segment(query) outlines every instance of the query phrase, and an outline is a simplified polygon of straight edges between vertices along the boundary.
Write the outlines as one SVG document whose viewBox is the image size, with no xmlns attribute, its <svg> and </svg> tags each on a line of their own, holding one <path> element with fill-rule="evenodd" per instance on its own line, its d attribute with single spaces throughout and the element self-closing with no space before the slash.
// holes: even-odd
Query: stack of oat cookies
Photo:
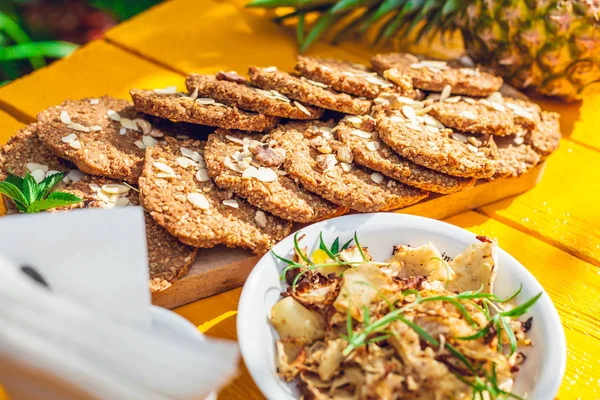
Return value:
<svg viewBox="0 0 600 400">
<path fill-rule="evenodd" d="M 299 57 L 294 74 L 272 68 L 249 67 L 248 78 L 231 71 L 212 75 L 189 75 L 186 80 L 187 93 L 178 93 L 175 88 L 130 91 L 133 103 L 108 97 L 67 101 L 39 113 L 37 122 L 23 129 L 0 150 L 0 179 L 9 171 L 22 176 L 28 170 L 38 181 L 53 171 L 69 172 L 60 190 L 70 191 L 84 199 L 82 207 L 115 207 L 141 204 L 146 211 L 151 290 L 162 291 L 188 271 L 198 249 L 222 245 L 247 248 L 261 254 L 291 232 L 293 222 L 312 223 L 353 210 L 361 212 L 387 211 L 411 205 L 434 193 L 448 194 L 472 188 L 477 179 L 494 179 L 518 176 L 535 166 L 557 148 L 560 137 L 558 114 L 543 111 L 533 102 L 505 97 L 498 91 L 503 84 L 501 78 L 451 62 L 426 60 L 409 54 L 379 54 L 372 59 L 372 67 L 334 60 Z"/>
</svg>

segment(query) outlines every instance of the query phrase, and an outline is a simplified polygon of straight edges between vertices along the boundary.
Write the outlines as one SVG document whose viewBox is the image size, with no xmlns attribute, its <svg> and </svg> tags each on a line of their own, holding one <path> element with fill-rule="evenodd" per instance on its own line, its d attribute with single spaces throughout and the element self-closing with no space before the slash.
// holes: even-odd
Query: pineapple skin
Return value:
<svg viewBox="0 0 600 400">
<path fill-rule="evenodd" d="M 494 72 L 504 77 L 507 82 L 514 86 L 550 96 L 556 96 L 568 101 L 580 99 L 591 84 L 600 80 L 600 0 L 566 1 L 551 1 L 515 0 L 511 1 L 477 0 L 468 4 L 462 16 L 453 22 L 462 32 L 466 52 L 477 62 L 491 67 Z"/>
</svg>

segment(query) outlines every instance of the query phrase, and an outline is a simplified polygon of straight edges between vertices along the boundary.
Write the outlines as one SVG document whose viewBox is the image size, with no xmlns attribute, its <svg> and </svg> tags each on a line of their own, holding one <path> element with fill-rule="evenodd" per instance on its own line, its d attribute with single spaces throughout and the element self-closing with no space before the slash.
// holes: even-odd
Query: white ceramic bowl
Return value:
<svg viewBox="0 0 600 400">
<path fill-rule="evenodd" d="M 241 295 L 237 320 L 237 332 L 242 355 L 252 377 L 266 398 L 275 400 L 294 399 L 299 398 L 295 383 L 287 383 L 278 377 L 276 372 L 274 343 L 278 336 L 269 321 L 271 307 L 280 299 L 280 292 L 286 290 L 287 284 L 279 279 L 284 265 L 268 252 L 256 265 L 245 284 Z M 348 215 L 314 224 L 301 230 L 307 236 L 302 241 L 302 246 L 309 246 L 309 253 L 318 248 L 318 235 L 322 230 L 325 243 L 329 244 L 339 235 L 341 244 L 350 239 L 356 230 L 361 245 L 367 247 L 375 260 L 382 261 L 390 257 L 393 244 L 406 244 L 416 246 L 431 242 L 443 253 L 454 257 L 476 240 L 474 234 L 458 227 L 432 219 L 395 213 L 377 213 Z M 566 362 L 566 345 L 564 333 L 558 314 L 548 295 L 544 293 L 527 315 L 523 316 L 523 320 L 533 315 L 533 324 L 529 334 L 535 345 L 520 350 L 528 356 L 518 375 L 513 392 L 520 395 L 526 395 L 528 399 L 543 400 L 554 398 L 563 378 Z M 523 290 L 517 298 L 517 303 L 521 303 L 544 289 L 521 263 L 500 248 L 498 253 L 499 263 L 498 275 L 495 284 L 495 293 L 501 296 L 511 295 L 523 283 Z M 293 234 L 274 246 L 274 252 L 287 258 L 292 258 Z"/>
</svg>

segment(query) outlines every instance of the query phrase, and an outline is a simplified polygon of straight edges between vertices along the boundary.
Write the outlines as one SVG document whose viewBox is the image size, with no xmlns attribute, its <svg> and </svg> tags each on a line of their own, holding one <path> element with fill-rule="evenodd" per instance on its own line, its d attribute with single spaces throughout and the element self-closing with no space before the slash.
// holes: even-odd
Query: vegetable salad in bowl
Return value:
<svg viewBox="0 0 600 400">
<path fill-rule="evenodd" d="M 498 269 L 497 242 L 482 235 L 454 259 L 443 254 L 431 243 L 416 247 L 400 244 L 390 249 L 391 257 L 383 262 L 374 261 L 367 247 L 362 247 L 357 236 L 343 244 L 337 238 L 330 246 L 319 236 L 319 248 L 310 254 L 302 243 L 303 235 L 297 233 L 294 237 L 294 257 L 290 260 L 272 251 L 273 256 L 284 266 L 281 278 L 289 285 L 279 301 L 271 309 L 270 320 L 279 337 L 276 341 L 276 361 L 278 375 L 287 381 L 296 382 L 300 393 L 307 399 L 483 399 L 522 398 L 512 392 L 514 380 L 526 358 L 520 349 L 533 343 L 527 336 L 533 319 L 521 320 L 541 296 L 542 292 L 519 304 L 514 303 L 522 288 L 504 299 L 494 293 L 494 282 Z"/>
</svg>

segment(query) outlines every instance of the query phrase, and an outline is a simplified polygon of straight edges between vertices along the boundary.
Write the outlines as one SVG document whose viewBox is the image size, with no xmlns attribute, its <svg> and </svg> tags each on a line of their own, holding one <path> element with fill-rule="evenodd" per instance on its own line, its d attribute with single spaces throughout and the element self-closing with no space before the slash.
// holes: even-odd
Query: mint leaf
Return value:
<svg viewBox="0 0 600 400">
<path fill-rule="evenodd" d="M 80 203 L 83 200 L 78 197 L 69 193 L 61 192 L 53 192 L 45 199 L 36 201 L 29 206 L 27 212 L 30 213 L 35 213 L 46 210 Z"/>
<path fill-rule="evenodd" d="M 53 192 L 48 195 L 46 199 L 51 200 L 60 200 L 67 201 L 73 203 L 78 203 L 83 202 L 83 200 L 77 196 L 67 192 L 56 191 L 58 192 Z"/>
<path fill-rule="evenodd" d="M 27 200 L 17 186 L 10 182 L 6 181 L 0 183 L 0 192 L 8 197 L 13 200 L 14 203 L 18 206 L 19 204 L 25 207 L 29 204 Z"/>
<path fill-rule="evenodd" d="M 38 191 L 36 200 L 43 200 L 49 195 L 51 191 L 57 184 L 61 182 L 65 175 L 65 173 L 59 172 L 46 177 L 43 181 L 39 183 L 38 187 Z"/>
<path fill-rule="evenodd" d="M 18 191 L 22 191 L 23 183 L 23 178 L 20 177 L 9 172 L 5 181 L 13 184 L 20 190 Z"/>
<path fill-rule="evenodd" d="M 24 179 L 22 193 L 27 202 L 24 204 L 29 205 L 35 201 L 37 196 L 37 183 L 33 177 L 27 172 Z"/>
</svg>

